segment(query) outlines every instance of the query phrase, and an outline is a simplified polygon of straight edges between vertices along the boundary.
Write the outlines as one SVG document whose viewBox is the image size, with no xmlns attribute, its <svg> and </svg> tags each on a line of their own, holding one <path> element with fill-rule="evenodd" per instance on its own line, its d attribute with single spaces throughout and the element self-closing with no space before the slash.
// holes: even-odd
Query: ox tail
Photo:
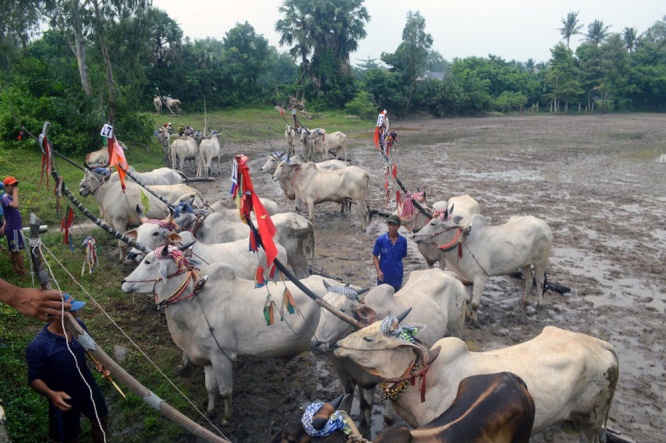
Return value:
<svg viewBox="0 0 666 443">
<path fill-rule="evenodd" d="M 189 186 L 189 181 L 188 177 L 181 171 L 177 170 L 176 171 L 183 179 L 185 183 L 185 184 Z"/>
<path fill-rule="evenodd" d="M 607 424 L 611 406 L 619 376 L 619 357 L 614 347 L 609 343 L 602 341 L 601 346 L 613 356 L 613 361 L 605 374 L 609 384 L 609 390 L 610 394 L 607 402 L 607 406 L 603 424 L 603 428 L 599 429 L 598 438 L 599 442 L 604 443 L 615 442 L 620 443 L 631 442 L 631 440 L 626 440 L 622 438 L 614 431 L 608 429 L 608 424 Z"/>
<path fill-rule="evenodd" d="M 316 242 L 314 228 L 311 224 L 312 230 L 312 235 L 308 236 L 306 240 L 304 241 L 303 246 L 305 250 L 309 257 L 309 269 L 311 269 L 314 274 L 315 264 L 315 244 Z"/>
</svg>

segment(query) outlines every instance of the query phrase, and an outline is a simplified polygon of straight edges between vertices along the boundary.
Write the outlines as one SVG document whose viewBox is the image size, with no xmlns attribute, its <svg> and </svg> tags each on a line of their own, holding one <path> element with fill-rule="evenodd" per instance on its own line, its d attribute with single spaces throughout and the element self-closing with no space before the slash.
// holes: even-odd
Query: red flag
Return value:
<svg viewBox="0 0 666 443">
<path fill-rule="evenodd" d="M 249 173 L 249 168 L 246 163 L 247 157 L 238 154 L 235 158 L 238 168 L 238 174 L 240 177 L 240 186 L 236 187 L 235 191 L 237 195 L 240 193 L 242 200 L 241 209 L 241 216 L 249 216 L 249 212 L 254 211 L 257 223 L 257 228 L 267 259 L 267 267 L 269 269 L 277 255 L 277 249 L 273 240 L 276 230 L 274 225 L 269 215 L 260 200 L 258 196 L 254 191 L 252 182 Z"/>
<path fill-rule="evenodd" d="M 377 149 L 379 149 L 379 127 L 377 127 L 375 128 L 374 139 L 374 143 Z"/>
<path fill-rule="evenodd" d="M 125 157 L 122 146 L 118 143 L 115 137 L 108 139 L 109 161 L 109 167 L 115 166 L 118 172 L 121 185 L 123 193 L 126 188 L 124 181 L 126 175 L 126 171 L 129 167 L 129 166 Z"/>
<path fill-rule="evenodd" d="M 72 208 L 68 206 L 65 215 L 62 220 L 61 225 L 61 231 L 64 231 L 64 239 L 63 243 L 68 244 L 70 243 L 70 238 L 69 231 L 73 224 L 74 218 L 74 214 Z"/>
</svg>

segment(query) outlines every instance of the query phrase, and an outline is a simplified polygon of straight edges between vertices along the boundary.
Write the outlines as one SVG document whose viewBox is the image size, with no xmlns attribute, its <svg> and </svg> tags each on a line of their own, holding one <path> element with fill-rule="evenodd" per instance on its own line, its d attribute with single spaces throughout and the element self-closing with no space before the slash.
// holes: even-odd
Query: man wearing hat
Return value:
<svg viewBox="0 0 666 443">
<path fill-rule="evenodd" d="M 90 419 L 92 440 L 96 443 L 105 441 L 104 434 L 107 429 L 107 420 L 108 412 L 105 399 L 91 372 L 86 363 L 85 350 L 77 340 L 73 340 L 71 335 L 64 330 L 60 319 L 53 317 L 28 346 L 26 353 L 28 368 L 28 382 L 32 389 L 49 400 L 49 436 L 53 441 L 64 442 L 77 441 L 81 431 L 80 414 L 86 415 Z M 71 304 L 70 313 L 86 332 L 85 323 L 78 319 L 78 312 L 86 303 L 74 299 L 70 294 L 64 294 L 64 302 Z"/>
<path fill-rule="evenodd" d="M 388 228 L 388 232 L 379 236 L 376 240 L 373 250 L 373 261 L 377 274 L 377 284 L 389 284 L 397 291 L 401 288 L 403 277 L 403 267 L 402 260 L 407 254 L 407 240 L 404 236 L 397 234 L 401 223 L 400 218 L 396 215 L 392 215 L 387 219 Z"/>
<path fill-rule="evenodd" d="M 10 261 L 16 273 L 23 275 L 26 273 L 24 265 L 24 261 L 21 252 L 24 248 L 22 230 L 22 219 L 19 211 L 18 182 L 15 177 L 9 176 L 2 181 L 6 192 L 0 201 L 4 218 L 3 224 L 0 228 L 0 235 L 6 235 L 10 253 Z"/>
</svg>

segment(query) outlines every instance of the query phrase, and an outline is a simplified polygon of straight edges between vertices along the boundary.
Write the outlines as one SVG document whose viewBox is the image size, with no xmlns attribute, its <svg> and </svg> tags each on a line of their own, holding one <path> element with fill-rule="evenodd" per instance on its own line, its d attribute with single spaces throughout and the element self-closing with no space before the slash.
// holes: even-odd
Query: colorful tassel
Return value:
<svg viewBox="0 0 666 443">
<path fill-rule="evenodd" d="M 285 287 L 285 289 L 283 293 L 283 303 L 286 307 L 289 314 L 294 314 L 296 310 L 296 305 L 292 295 L 289 289 Z"/>
<path fill-rule="evenodd" d="M 273 325 L 274 323 L 274 311 L 275 307 L 274 303 L 270 298 L 270 294 L 268 294 L 266 298 L 266 301 L 263 310 L 265 321 L 266 319 L 267 326 Z"/>
<path fill-rule="evenodd" d="M 266 281 L 264 275 L 264 271 L 263 267 L 259 266 L 256 271 L 255 280 L 255 288 L 258 288 L 266 286 Z"/>
<path fill-rule="evenodd" d="M 392 169 L 392 175 L 394 179 L 397 179 L 397 175 L 398 171 L 397 165 L 394 163 L 393 162 Z"/>
<path fill-rule="evenodd" d="M 74 216 L 73 209 L 68 206 L 64 216 L 61 223 L 61 231 L 64 231 L 64 236 L 63 243 L 68 244 L 73 251 L 73 246 L 70 238 L 71 236 L 69 232 L 73 224 Z"/>
</svg>

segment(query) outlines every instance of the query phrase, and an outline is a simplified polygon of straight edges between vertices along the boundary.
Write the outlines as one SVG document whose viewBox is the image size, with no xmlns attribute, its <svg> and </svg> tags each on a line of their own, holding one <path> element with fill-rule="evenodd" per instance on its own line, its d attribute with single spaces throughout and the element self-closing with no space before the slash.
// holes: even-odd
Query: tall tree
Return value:
<svg viewBox="0 0 666 443">
<path fill-rule="evenodd" d="M 366 37 L 365 24 L 370 18 L 363 0 L 285 0 L 278 10 L 283 17 L 276 22 L 275 30 L 280 34 L 280 46 L 290 46 L 289 52 L 296 60 L 300 59 L 302 76 L 298 80 L 299 84 L 304 84 L 307 78 L 315 92 L 327 92 L 340 93 L 340 77 L 351 77 L 350 54 L 358 49 L 358 41 Z M 345 103 L 349 97 L 339 104 Z"/>
<path fill-rule="evenodd" d="M 622 36 L 625 48 L 630 53 L 634 52 L 639 37 L 638 36 L 636 28 L 631 27 L 625 27 Z"/>
<path fill-rule="evenodd" d="M 575 35 L 579 34 L 584 24 L 579 24 L 578 16 L 579 12 L 569 11 L 566 17 L 561 18 L 562 28 L 558 28 L 563 37 L 567 44 L 567 48 L 570 48 L 570 38 Z"/>
<path fill-rule="evenodd" d="M 407 15 L 407 20 L 402 35 L 402 42 L 394 54 L 386 53 L 382 53 L 381 58 L 387 65 L 391 66 L 391 70 L 400 73 L 407 88 L 407 98 L 404 111 L 405 115 L 409 110 L 416 82 L 427 72 L 427 62 L 430 55 L 430 50 L 433 43 L 433 39 L 431 35 L 425 32 L 425 18 L 418 12 L 409 11 Z"/>
<path fill-rule="evenodd" d="M 587 41 L 595 45 L 595 46 L 599 46 L 607 37 L 609 33 L 610 26 L 605 26 L 602 20 L 596 20 L 588 25 L 588 30 L 586 34 L 585 34 Z"/>
</svg>

